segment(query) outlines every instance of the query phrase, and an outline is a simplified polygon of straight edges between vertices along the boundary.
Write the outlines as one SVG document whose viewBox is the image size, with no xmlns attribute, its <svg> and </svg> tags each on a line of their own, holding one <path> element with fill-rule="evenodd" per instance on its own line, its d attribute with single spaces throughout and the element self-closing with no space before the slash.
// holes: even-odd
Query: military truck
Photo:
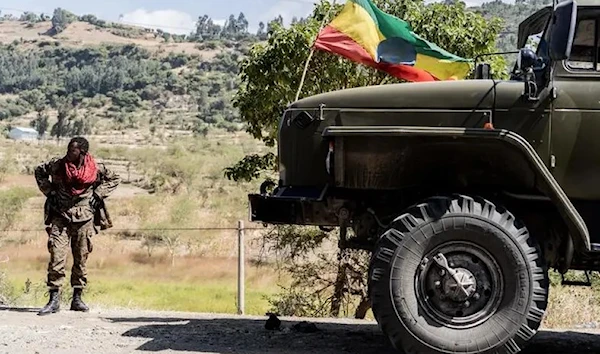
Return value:
<svg viewBox="0 0 600 354">
<path fill-rule="evenodd" d="M 369 273 L 369 295 L 374 316 L 393 346 L 407 353 L 518 353 L 538 331 L 546 311 L 551 270 L 564 275 L 569 269 L 590 272 L 600 268 L 600 1 L 566 1 L 541 9 L 519 25 L 517 59 L 510 80 L 498 80 L 489 76 L 489 64 L 476 65 L 476 79 L 395 84 L 339 90 L 301 99 L 286 107 L 278 131 L 279 182 L 265 182 L 257 193 L 249 195 L 251 219 L 268 224 L 314 225 L 328 231 L 339 227 L 341 246 L 372 251 Z M 536 50 L 526 47 L 527 40 L 539 32 L 540 40 Z M 589 285 L 587 281 L 567 284 Z"/>
</svg>

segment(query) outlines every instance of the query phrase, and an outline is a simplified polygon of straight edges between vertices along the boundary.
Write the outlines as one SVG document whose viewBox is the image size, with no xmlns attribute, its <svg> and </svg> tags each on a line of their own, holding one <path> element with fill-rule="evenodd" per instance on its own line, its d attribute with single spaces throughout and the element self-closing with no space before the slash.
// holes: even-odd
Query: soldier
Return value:
<svg viewBox="0 0 600 354">
<path fill-rule="evenodd" d="M 70 140 L 66 156 L 53 159 L 36 167 L 35 176 L 39 189 L 47 198 L 45 208 L 45 223 L 48 227 L 48 248 L 50 255 L 47 277 L 47 283 L 50 293 L 50 299 L 46 306 L 40 310 L 39 315 L 45 315 L 60 311 L 60 290 L 65 278 L 65 267 L 69 243 L 73 258 L 71 285 L 74 291 L 70 310 L 87 312 L 89 309 L 80 297 L 87 283 L 86 261 L 93 248 L 92 243 L 92 236 L 98 232 L 95 226 L 100 226 L 104 229 L 112 226 L 109 216 L 104 205 L 103 199 L 113 192 L 121 181 L 119 176 L 101 164 L 97 163 L 89 152 L 89 143 L 85 138 L 77 137 Z"/>
</svg>

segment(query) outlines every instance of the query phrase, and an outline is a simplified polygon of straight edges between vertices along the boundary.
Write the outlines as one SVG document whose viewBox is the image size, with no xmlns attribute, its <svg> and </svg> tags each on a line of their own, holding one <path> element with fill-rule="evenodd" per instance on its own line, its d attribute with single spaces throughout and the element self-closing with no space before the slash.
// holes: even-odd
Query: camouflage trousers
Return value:
<svg viewBox="0 0 600 354">
<path fill-rule="evenodd" d="M 66 262 L 70 245 L 73 261 L 70 281 L 73 288 L 84 288 L 87 284 L 87 273 L 86 264 L 89 253 L 93 250 L 92 237 L 95 233 L 93 219 L 82 223 L 72 223 L 61 217 L 57 217 L 52 219 L 48 242 L 48 249 L 50 253 L 50 260 L 48 265 L 47 284 L 50 289 L 59 289 L 64 284 Z"/>
</svg>

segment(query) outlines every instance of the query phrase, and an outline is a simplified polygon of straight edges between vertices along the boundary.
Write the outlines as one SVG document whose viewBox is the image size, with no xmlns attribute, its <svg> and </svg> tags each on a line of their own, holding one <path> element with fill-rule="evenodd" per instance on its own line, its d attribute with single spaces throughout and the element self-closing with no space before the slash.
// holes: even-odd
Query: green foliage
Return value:
<svg viewBox="0 0 600 354">
<path fill-rule="evenodd" d="M 72 107 L 65 103 L 62 103 L 58 108 L 57 122 L 52 126 L 51 131 L 51 136 L 55 137 L 59 140 L 61 137 L 69 135 L 70 131 L 70 123 L 73 118 L 73 114 Z"/>
<path fill-rule="evenodd" d="M 237 17 L 233 14 L 231 14 L 225 24 L 221 26 L 215 23 L 212 18 L 207 15 L 200 16 L 197 22 L 195 31 L 192 35 L 192 39 L 199 41 L 210 41 L 218 39 L 229 39 L 240 40 L 251 36 L 248 31 L 249 23 L 244 14 L 240 13 Z"/>
<path fill-rule="evenodd" d="M 38 89 L 32 89 L 34 90 L 29 90 L 21 92 L 20 96 L 23 100 L 27 102 L 37 111 L 43 110 L 43 109 L 47 103 L 46 98 L 43 92 Z"/>
<path fill-rule="evenodd" d="M 182 53 L 175 53 L 171 52 L 165 59 L 165 61 L 169 63 L 172 68 L 178 68 L 187 65 L 190 59 L 191 58 L 187 55 Z"/>
<path fill-rule="evenodd" d="M 460 1 L 456 1 L 451 4 L 433 3 L 424 7 L 419 7 L 421 11 L 410 11 L 409 16 L 411 25 L 416 33 L 422 34 L 428 40 L 439 45 L 450 52 L 466 58 L 473 58 L 480 54 L 496 52 L 496 39 L 502 28 L 502 19 L 497 17 L 485 18 L 480 14 L 466 10 L 465 4 Z M 487 58 L 497 79 L 505 79 L 509 77 L 505 69 L 506 64 L 502 56 Z"/>
<path fill-rule="evenodd" d="M 0 209 L 0 230 L 4 231 L 11 228 L 17 215 L 22 209 L 27 201 L 34 196 L 36 192 L 33 188 L 19 187 L 4 190 L 0 190 L 0 205 L 3 205 Z"/>
<path fill-rule="evenodd" d="M 92 133 L 92 121 L 88 118 L 89 119 L 82 118 L 78 118 L 73 121 L 71 128 L 69 132 L 71 136 L 76 136 L 87 135 Z"/>
<path fill-rule="evenodd" d="M 48 115 L 44 112 L 42 111 L 38 111 L 38 115 L 37 115 L 36 119 L 31 121 L 31 126 L 36 129 L 40 137 L 44 136 L 49 126 L 49 119 Z"/>
<path fill-rule="evenodd" d="M 29 103 L 24 100 L 20 99 L 14 100 L 16 99 L 8 99 L 4 101 L 0 101 L 0 121 L 6 119 L 13 117 L 17 117 L 29 112 L 31 107 L 30 107 Z"/>
<path fill-rule="evenodd" d="M 109 92 L 107 97 L 111 97 L 114 104 L 118 107 L 124 108 L 128 112 L 133 112 L 136 108 L 140 106 L 141 102 L 141 98 L 138 94 L 132 91 L 120 90 L 114 93 Z"/>
<path fill-rule="evenodd" d="M 142 28 L 125 25 L 119 23 L 109 22 L 99 19 L 95 15 L 89 14 L 79 16 L 78 21 L 86 22 L 97 27 L 102 28 L 109 29 L 110 33 L 123 37 L 130 38 L 139 38 L 143 36 L 150 30 L 148 29 Z"/>
<path fill-rule="evenodd" d="M 273 228 L 263 236 L 263 248 L 276 254 L 280 270 L 291 276 L 291 283 L 287 286 L 282 286 L 282 291 L 275 295 L 268 298 L 272 307 L 270 311 L 285 316 L 334 317 L 341 316 L 348 317 L 353 311 L 356 318 L 364 318 L 364 314 L 357 310 L 365 301 L 367 296 L 366 288 L 369 256 L 368 252 L 358 252 L 348 253 L 342 250 L 339 254 L 322 251 L 330 247 L 327 242 L 335 241 L 337 233 L 325 233 L 313 227 L 301 227 L 286 225 Z"/>
<path fill-rule="evenodd" d="M 220 36 L 223 28 L 219 25 L 214 23 L 212 19 L 207 15 L 203 15 L 198 18 L 196 30 L 194 34 L 194 38 L 199 41 L 208 40 L 213 40 L 221 37 Z"/>
<path fill-rule="evenodd" d="M 239 63 L 241 59 L 239 53 L 233 52 L 221 52 L 215 56 L 214 60 L 209 62 L 205 62 L 201 64 L 201 69 L 208 71 L 217 71 L 225 73 L 236 74 L 239 72 Z"/>
<path fill-rule="evenodd" d="M 61 8 L 56 8 L 54 11 L 53 16 L 51 20 L 52 24 L 51 34 L 55 35 L 60 33 L 66 29 L 68 25 L 77 20 L 77 16 L 70 12 Z"/>
<path fill-rule="evenodd" d="M 37 50 L 21 48 L 14 49 L 0 45 L 0 93 L 19 94 L 21 100 L 0 105 L 0 120 L 22 115 L 32 110 L 39 111 L 48 106 L 57 107 L 61 104 L 57 98 L 65 98 L 75 106 L 83 106 L 91 108 L 100 108 L 110 103 L 109 112 L 132 112 L 143 109 L 145 100 L 164 107 L 172 95 L 200 97 L 199 110 L 217 118 L 212 124 L 220 123 L 222 128 L 232 131 L 238 131 L 240 126 L 226 123 L 239 123 L 239 115 L 230 100 L 239 84 L 235 74 L 241 54 L 235 52 L 216 57 L 213 61 L 206 62 L 207 68 L 198 71 L 199 57 L 182 53 L 174 53 L 161 57 L 135 45 L 107 46 L 86 48 L 48 47 Z"/>
<path fill-rule="evenodd" d="M 3 64 L 0 68 L 0 93 L 15 93 L 32 90 L 33 92 L 23 93 L 23 97 L 33 105 L 44 104 L 44 99 L 39 93 L 44 92 L 48 100 L 55 95 L 63 96 L 78 95 L 91 98 L 99 94 L 106 95 L 110 92 L 116 92 L 122 90 L 136 92 L 143 91 L 148 85 L 159 86 L 164 90 L 171 88 L 177 83 L 178 79 L 171 70 L 169 66 L 165 67 L 162 62 L 156 59 L 150 59 L 150 53 L 136 46 L 128 46 L 77 49 L 61 48 L 46 49 L 39 53 L 27 51 L 12 51 L 5 47 L 0 47 L 0 60 Z"/>
<path fill-rule="evenodd" d="M 27 11 L 26 11 L 20 16 L 19 21 L 33 23 L 41 22 L 42 20 L 42 18 L 35 13 Z"/>
<path fill-rule="evenodd" d="M 261 172 L 271 169 L 275 165 L 276 157 L 273 153 L 268 153 L 262 156 L 255 154 L 246 156 L 240 161 L 233 166 L 225 169 L 225 177 L 231 180 L 238 181 L 246 181 L 248 182 L 260 176 Z"/>
</svg>

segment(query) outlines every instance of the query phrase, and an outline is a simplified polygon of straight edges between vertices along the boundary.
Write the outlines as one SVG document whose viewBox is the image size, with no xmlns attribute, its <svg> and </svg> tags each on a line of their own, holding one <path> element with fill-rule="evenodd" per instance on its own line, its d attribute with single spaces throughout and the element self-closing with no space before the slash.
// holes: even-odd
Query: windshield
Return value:
<svg viewBox="0 0 600 354">
<path fill-rule="evenodd" d="M 537 53 L 538 53 L 538 49 L 543 33 L 544 32 L 541 32 L 536 34 L 530 35 L 528 36 L 527 41 L 524 48 L 528 48 L 532 50 Z"/>
</svg>

